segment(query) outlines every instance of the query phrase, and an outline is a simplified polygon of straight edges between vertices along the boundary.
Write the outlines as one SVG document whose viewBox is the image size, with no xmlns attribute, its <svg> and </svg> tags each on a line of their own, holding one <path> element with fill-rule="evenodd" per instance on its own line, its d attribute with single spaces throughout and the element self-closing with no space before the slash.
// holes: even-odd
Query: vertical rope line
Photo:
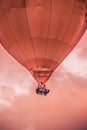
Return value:
<svg viewBox="0 0 87 130">
<path fill-rule="evenodd" d="M 28 31 L 31 42 L 32 47 L 34 56 L 35 58 L 37 68 L 38 67 L 37 60 L 34 47 L 32 38 L 30 30 L 30 26 L 27 14 L 27 8 L 26 10 L 27 6 L 26 0 L 25 1 L 25 8 L 26 16 L 26 20 L 28 28 Z"/>
<path fill-rule="evenodd" d="M 25 58 L 27 63 L 29 64 L 31 64 L 27 61 L 27 58 L 22 49 L 20 45 L 19 45 L 17 40 L 14 34 L 14 33 L 11 28 L 8 21 L 5 11 L 3 5 L 2 0 L 1 0 L 1 4 L 2 10 L 6 20 L 8 26 L 10 31 L 12 34 L 15 40 L 15 42 L 18 47 L 20 51 L 21 53 L 22 51 L 22 53 Z M 14 57 L 14 56 L 13 55 L 13 57 Z M 31 66 L 32 65 L 30 65 L 30 66 Z"/>
<path fill-rule="evenodd" d="M 56 51 L 52 59 L 55 59 L 56 55 L 58 53 L 58 49 L 59 51 L 63 43 L 63 39 L 64 39 L 66 33 L 67 33 L 69 25 L 70 25 L 72 19 L 73 13 L 75 6 L 74 8 L 75 4 L 75 0 L 74 1 L 74 5 L 72 11 L 71 16 L 66 28 L 64 33 L 60 42 L 60 46 L 58 46 Z M 49 68 L 50 68 L 53 62 L 53 60 L 49 66 Z M 56 38 L 57 40 L 57 35 Z"/>
<path fill-rule="evenodd" d="M 50 0 L 50 6 L 49 19 L 48 27 L 47 36 L 45 49 L 44 59 L 43 64 L 43 68 L 45 65 L 46 60 L 47 48 L 48 43 L 49 37 L 48 39 L 50 30 L 51 18 L 52 6 L 52 0 Z"/>
</svg>

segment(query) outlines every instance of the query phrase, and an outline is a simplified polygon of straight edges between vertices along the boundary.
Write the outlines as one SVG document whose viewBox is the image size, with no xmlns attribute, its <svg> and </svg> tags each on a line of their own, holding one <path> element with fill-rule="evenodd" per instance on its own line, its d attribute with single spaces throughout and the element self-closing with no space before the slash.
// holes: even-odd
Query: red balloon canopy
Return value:
<svg viewBox="0 0 87 130">
<path fill-rule="evenodd" d="M 32 75 L 37 81 L 38 82 L 46 82 L 52 74 L 53 72 L 56 68 L 64 59 L 74 47 L 82 36 L 86 28 L 87 9 L 86 2 L 85 0 L 0 0 L 0 39 L 1 43 L 6 50 L 20 63 L 29 70 Z"/>
</svg>

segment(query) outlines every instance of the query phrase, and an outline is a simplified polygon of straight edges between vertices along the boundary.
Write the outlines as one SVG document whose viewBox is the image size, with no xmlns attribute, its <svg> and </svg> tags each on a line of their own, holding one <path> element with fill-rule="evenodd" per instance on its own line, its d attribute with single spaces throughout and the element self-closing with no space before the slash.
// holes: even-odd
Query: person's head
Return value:
<svg viewBox="0 0 87 130">
<path fill-rule="evenodd" d="M 40 83 L 43 84 L 43 82 Z"/>
</svg>

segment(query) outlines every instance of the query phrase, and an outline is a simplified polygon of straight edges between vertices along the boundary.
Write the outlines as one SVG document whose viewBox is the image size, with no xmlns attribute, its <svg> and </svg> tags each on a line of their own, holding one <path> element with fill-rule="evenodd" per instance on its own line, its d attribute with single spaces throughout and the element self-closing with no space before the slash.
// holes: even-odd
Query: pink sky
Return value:
<svg viewBox="0 0 87 130">
<path fill-rule="evenodd" d="M 78 44 L 75 48 L 59 67 L 56 70 L 52 76 L 46 84 L 47 86 L 51 91 L 48 96 L 43 97 L 45 96 L 36 95 L 35 93 L 35 89 L 37 85 L 36 81 L 35 81 L 26 69 L 22 66 L 15 60 L 4 50 L 2 46 L 0 46 L 0 100 L 0 130 L 87 130 L 87 30 L 84 35 Z"/>
</svg>

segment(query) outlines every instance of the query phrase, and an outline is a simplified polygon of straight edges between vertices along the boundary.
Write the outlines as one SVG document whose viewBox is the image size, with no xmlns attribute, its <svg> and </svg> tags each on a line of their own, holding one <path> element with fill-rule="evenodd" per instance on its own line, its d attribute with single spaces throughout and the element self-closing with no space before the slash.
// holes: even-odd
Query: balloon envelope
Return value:
<svg viewBox="0 0 87 130">
<path fill-rule="evenodd" d="M 19 62 L 25 67 L 29 70 L 32 75 L 37 81 L 38 82 L 46 82 L 52 74 L 53 72 L 56 68 L 64 59 L 74 47 L 82 36 L 86 28 L 85 15 L 86 4 L 85 0 L 33 0 L 0 0 L 0 39 L 1 43 L 8 52 L 9 53 Z"/>
</svg>

